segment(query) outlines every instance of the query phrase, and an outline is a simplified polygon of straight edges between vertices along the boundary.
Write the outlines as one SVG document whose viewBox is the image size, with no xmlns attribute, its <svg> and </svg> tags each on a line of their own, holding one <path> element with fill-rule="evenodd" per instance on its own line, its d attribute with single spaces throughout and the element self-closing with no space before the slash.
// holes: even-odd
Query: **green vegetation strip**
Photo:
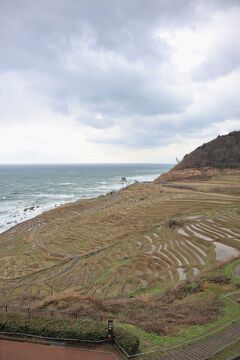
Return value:
<svg viewBox="0 0 240 360">
<path fill-rule="evenodd" d="M 240 278 L 234 274 L 235 268 L 240 265 L 240 259 L 238 259 L 230 263 L 225 266 L 223 271 L 224 275 L 225 275 L 231 278 L 232 283 L 236 284 L 240 284 Z"/>
<path fill-rule="evenodd" d="M 198 340 L 206 338 L 210 335 L 222 330 L 228 327 L 232 323 L 240 320 L 240 307 L 229 299 L 226 295 L 222 300 L 225 304 L 223 315 L 216 321 L 212 323 L 205 325 L 196 325 L 181 329 L 181 336 L 160 336 L 156 334 L 147 332 L 135 326 L 127 324 L 121 324 L 121 328 L 127 330 L 141 339 L 146 342 L 159 346 L 164 346 L 161 348 L 157 348 L 148 352 L 163 351 L 168 350 L 183 346 L 185 344 L 194 342 Z"/>
<path fill-rule="evenodd" d="M 223 306 L 222 309 L 221 314 L 217 320 L 211 323 L 203 325 L 198 325 L 190 326 L 186 328 L 182 327 L 179 328 L 179 333 L 181 336 L 176 335 L 170 336 L 160 336 L 154 333 L 147 332 L 133 325 L 127 324 L 120 324 L 121 328 L 126 330 L 137 336 L 140 340 L 140 349 L 141 347 L 141 342 L 143 345 L 141 353 L 133 355 L 138 356 L 160 352 L 163 352 L 179 348 L 184 345 L 196 342 L 204 339 L 221 331 L 224 331 L 228 326 L 237 321 L 240 321 L 240 305 L 231 298 L 234 295 L 240 294 L 240 290 L 226 293 L 218 291 L 218 297 Z M 223 267 L 220 271 L 219 275 L 222 274 L 231 278 L 231 284 L 237 285 L 240 284 L 240 279 L 234 275 L 234 268 L 240 264 L 240 259 L 237 259 Z M 216 292 L 216 286 L 209 284 L 206 293 Z M 154 349 L 149 349 L 148 345 L 158 347 Z"/>
<path fill-rule="evenodd" d="M 231 322 L 224 325 L 219 328 L 213 330 L 209 333 L 200 335 L 201 336 L 195 337 L 189 340 L 183 341 L 175 345 L 169 346 L 169 347 L 152 350 L 139 353 L 129 354 L 131 353 L 126 354 L 126 352 L 124 353 L 128 356 L 126 357 L 132 357 L 141 356 L 149 354 L 153 354 L 158 352 L 163 353 L 168 352 L 168 351 L 182 348 L 183 346 L 188 344 L 195 343 L 198 341 L 206 339 L 218 333 L 219 332 L 223 331 L 230 325 L 235 322 L 240 321 L 240 317 L 239 317 L 236 319 L 231 321 Z M 191 328 L 188 330 L 191 330 L 192 326 Z M 220 351 L 222 350 L 221 348 Z"/>
<path fill-rule="evenodd" d="M 0 334 L 11 335 L 17 335 L 25 337 L 36 337 L 47 338 L 51 340 L 64 340 L 84 342 L 96 342 L 96 343 L 108 341 L 107 334 L 107 327 L 102 323 L 91 320 L 80 320 L 76 321 L 67 319 L 51 319 L 40 317 L 28 318 L 24 316 L 13 314 L 0 314 Z M 123 329 L 117 327 L 114 332 L 115 338 L 120 345 L 127 353 L 132 355 L 138 352 L 139 341 L 136 336 Z"/>
</svg>

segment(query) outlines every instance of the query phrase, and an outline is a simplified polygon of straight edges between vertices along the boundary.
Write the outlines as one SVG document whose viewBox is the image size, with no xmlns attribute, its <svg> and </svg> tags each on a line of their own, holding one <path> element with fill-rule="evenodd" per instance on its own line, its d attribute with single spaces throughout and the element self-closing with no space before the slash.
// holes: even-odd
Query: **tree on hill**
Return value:
<svg viewBox="0 0 240 360">
<path fill-rule="evenodd" d="M 202 145 L 189 154 L 185 155 L 182 161 L 177 164 L 174 168 L 174 170 L 178 170 L 190 168 L 202 168 L 206 167 L 225 168 L 240 168 L 240 131 L 233 131 L 227 135 L 219 136 L 215 139 L 209 142 Z"/>
</svg>

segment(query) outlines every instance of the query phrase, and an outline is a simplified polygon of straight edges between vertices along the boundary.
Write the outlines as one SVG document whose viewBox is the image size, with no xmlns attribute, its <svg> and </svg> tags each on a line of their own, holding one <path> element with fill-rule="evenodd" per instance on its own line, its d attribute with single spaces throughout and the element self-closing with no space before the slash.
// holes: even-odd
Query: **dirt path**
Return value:
<svg viewBox="0 0 240 360">
<path fill-rule="evenodd" d="M 9 341 L 5 340 L 0 340 L 0 360 L 40 360 L 81 360 L 118 360 L 115 354 L 107 351 L 101 350 L 83 350 L 76 348 L 67 348 L 56 346 L 37 344 L 22 342 Z"/>
<path fill-rule="evenodd" d="M 57 257 L 64 258 L 68 257 L 69 255 L 64 253 L 58 252 L 55 251 L 51 249 L 44 244 L 42 242 L 39 235 L 41 226 L 42 224 L 40 222 L 36 225 L 35 230 L 35 238 L 37 246 L 44 252 L 46 253 L 46 252 L 51 254 Z"/>
<path fill-rule="evenodd" d="M 227 328 L 223 331 L 215 335 L 213 335 L 206 339 L 201 340 L 195 344 L 188 345 L 181 349 L 170 352 L 167 354 L 159 356 L 158 360 L 205 360 L 209 358 L 228 345 L 240 339 L 240 321 L 236 322 Z"/>
</svg>

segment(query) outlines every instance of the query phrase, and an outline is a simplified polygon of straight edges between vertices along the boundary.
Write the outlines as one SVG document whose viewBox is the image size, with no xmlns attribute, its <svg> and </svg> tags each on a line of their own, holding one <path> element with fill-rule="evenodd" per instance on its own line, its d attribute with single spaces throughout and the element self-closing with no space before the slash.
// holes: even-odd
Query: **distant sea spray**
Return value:
<svg viewBox="0 0 240 360">
<path fill-rule="evenodd" d="M 80 165 L 0 165 L 0 232 L 3 232 L 16 224 L 39 214 L 46 210 L 53 208 L 61 204 L 74 201 L 83 198 L 90 198 L 105 194 L 110 191 L 118 190 L 122 187 L 121 178 L 126 177 L 128 185 L 136 181 L 151 181 L 162 173 L 168 171 L 172 165 L 166 164 L 82 164 Z"/>
</svg>

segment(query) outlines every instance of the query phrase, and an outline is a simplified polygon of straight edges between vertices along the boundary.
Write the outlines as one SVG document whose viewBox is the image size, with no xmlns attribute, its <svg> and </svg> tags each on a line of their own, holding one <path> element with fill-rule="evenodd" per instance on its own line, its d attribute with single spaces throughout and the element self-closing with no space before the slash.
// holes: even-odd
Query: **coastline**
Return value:
<svg viewBox="0 0 240 360">
<path fill-rule="evenodd" d="M 47 212 L 52 211 L 56 209 L 58 209 L 63 206 L 70 206 L 81 201 L 87 200 L 96 199 L 101 196 L 105 196 L 112 192 L 116 193 L 116 194 L 124 188 L 134 185 L 135 181 L 132 181 L 123 187 L 122 185 L 117 189 L 111 190 L 104 193 L 102 193 L 96 196 L 95 195 L 91 196 L 84 196 L 79 198 L 75 198 L 71 201 L 66 201 L 43 207 L 37 206 L 31 206 L 24 209 L 23 210 L 24 214 L 25 212 L 25 217 L 20 218 L 20 221 L 17 222 L 16 218 L 13 215 L 12 221 L 8 222 L 6 227 L 1 230 L 0 228 L 0 235 L 12 230 L 19 225 L 23 223 L 36 218 Z M 150 183 L 154 182 L 155 178 L 153 180 L 145 181 L 137 181 L 137 183 L 141 183 L 143 184 Z"/>
<path fill-rule="evenodd" d="M 77 164 L 75 165 L 20 165 L 16 166 L 12 165 L 0 165 L 0 180 L 1 184 L 0 201 L 0 234 L 25 221 L 64 204 L 71 203 L 83 199 L 91 199 L 100 195 L 104 195 L 111 191 L 119 190 L 123 185 L 120 180 L 123 176 L 127 178 L 129 184 L 134 183 L 135 179 L 140 182 L 147 181 L 152 181 L 162 173 L 168 171 L 172 164 Z"/>
<path fill-rule="evenodd" d="M 0 195 L 0 234 L 25 221 L 33 218 L 45 212 L 65 204 L 74 202 L 83 199 L 91 199 L 106 194 L 111 191 L 116 191 L 122 188 L 121 177 L 126 177 L 129 185 L 133 183 L 137 180 L 138 182 L 151 181 L 155 179 L 162 173 L 168 171 L 172 164 L 106 164 L 91 165 L 80 164 L 78 165 L 56 165 L 26 166 L 0 165 L 1 192 Z"/>
</svg>

